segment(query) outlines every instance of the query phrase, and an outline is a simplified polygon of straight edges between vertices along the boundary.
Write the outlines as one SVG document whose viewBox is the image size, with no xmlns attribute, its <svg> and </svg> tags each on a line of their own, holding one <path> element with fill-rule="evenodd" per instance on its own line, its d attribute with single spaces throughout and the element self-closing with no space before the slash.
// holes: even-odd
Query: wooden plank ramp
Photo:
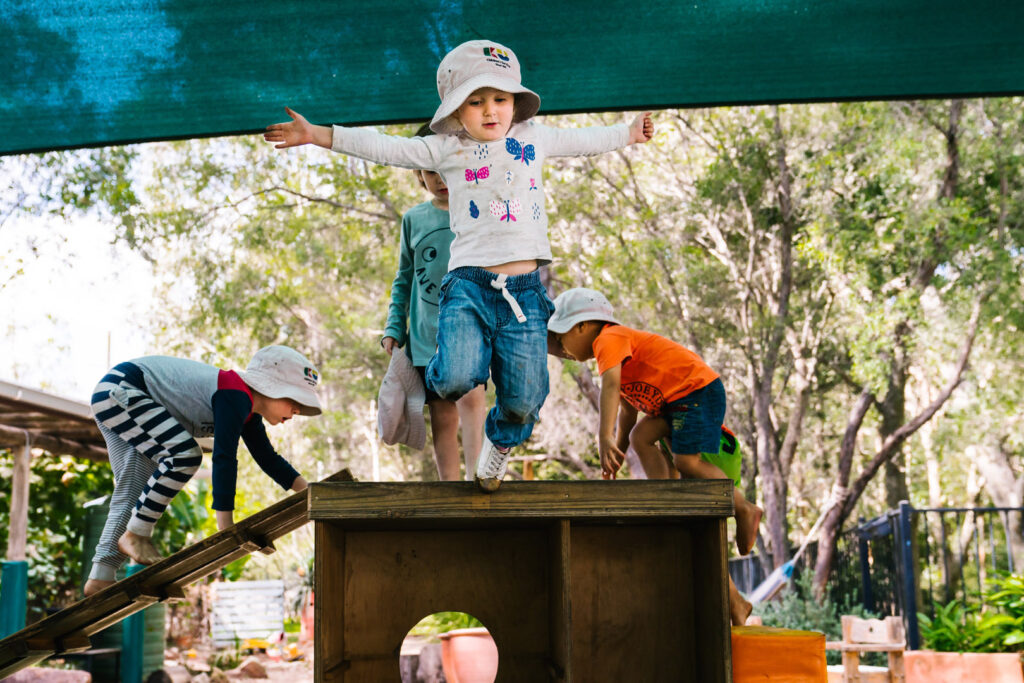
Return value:
<svg viewBox="0 0 1024 683">
<path fill-rule="evenodd" d="M 157 602 L 184 598 L 184 587 L 222 568 L 238 558 L 257 551 L 267 554 L 275 552 L 273 541 L 309 522 L 308 489 L 286 498 L 220 532 L 189 546 L 113 585 L 9 636 L 0 641 L 0 679 L 55 655 L 89 649 L 91 635 Z M 325 482 L 354 481 L 350 471 L 346 469 L 325 478 Z"/>
</svg>

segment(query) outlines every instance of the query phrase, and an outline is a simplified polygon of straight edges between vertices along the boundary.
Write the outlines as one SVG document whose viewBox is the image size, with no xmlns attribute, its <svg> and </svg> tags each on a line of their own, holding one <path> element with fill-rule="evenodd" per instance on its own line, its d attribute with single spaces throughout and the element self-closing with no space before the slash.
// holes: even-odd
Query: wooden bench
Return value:
<svg viewBox="0 0 1024 683">
<path fill-rule="evenodd" d="M 843 675 L 843 683 L 868 683 L 868 674 L 860 670 L 860 654 L 867 652 L 885 652 L 888 656 L 888 682 L 893 683 L 905 683 L 903 656 L 906 646 L 902 618 L 892 616 L 881 619 L 863 619 L 848 615 L 841 617 L 842 629 L 842 641 L 826 643 L 826 649 L 838 650 L 842 653 Z"/>
</svg>

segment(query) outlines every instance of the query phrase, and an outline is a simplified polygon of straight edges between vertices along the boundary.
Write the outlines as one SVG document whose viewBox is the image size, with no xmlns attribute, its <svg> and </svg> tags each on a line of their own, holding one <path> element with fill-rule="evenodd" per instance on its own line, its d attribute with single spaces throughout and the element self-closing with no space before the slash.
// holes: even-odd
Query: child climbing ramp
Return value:
<svg viewBox="0 0 1024 683">
<path fill-rule="evenodd" d="M 321 406 L 314 390 L 320 377 L 314 365 L 300 353 L 286 346 L 268 346 L 256 352 L 245 372 L 227 371 L 191 360 L 161 356 L 149 356 L 118 364 L 101 379 L 92 396 L 93 415 L 106 441 L 115 480 L 108 516 L 94 555 L 93 566 L 83 591 L 87 597 L 113 584 L 117 570 L 129 557 L 140 564 L 151 565 L 163 559 L 152 542 L 153 528 L 172 499 L 197 470 L 203 457 L 195 437 L 214 437 L 212 461 L 213 501 L 218 529 L 225 529 L 233 523 L 238 441 L 242 439 L 258 465 L 285 490 L 304 491 L 308 482 L 271 446 L 263 422 L 278 425 L 297 415 L 320 415 Z"/>
</svg>

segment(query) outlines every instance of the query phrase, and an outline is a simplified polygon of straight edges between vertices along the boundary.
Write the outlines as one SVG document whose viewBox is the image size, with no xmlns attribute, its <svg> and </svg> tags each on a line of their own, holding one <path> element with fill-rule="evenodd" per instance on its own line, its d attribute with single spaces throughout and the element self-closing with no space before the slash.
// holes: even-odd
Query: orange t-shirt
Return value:
<svg viewBox="0 0 1024 683">
<path fill-rule="evenodd" d="M 592 345 L 600 374 L 621 363 L 621 396 L 638 410 L 651 415 L 659 415 L 665 405 L 707 385 L 719 377 L 698 355 L 679 344 L 657 334 L 636 330 L 620 325 L 607 325 L 599 334 Z"/>
</svg>

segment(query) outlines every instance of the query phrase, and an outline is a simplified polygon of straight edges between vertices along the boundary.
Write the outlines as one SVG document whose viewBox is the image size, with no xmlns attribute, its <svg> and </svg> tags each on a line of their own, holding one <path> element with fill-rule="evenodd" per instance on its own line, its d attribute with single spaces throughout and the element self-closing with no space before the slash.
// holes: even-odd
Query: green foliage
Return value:
<svg viewBox="0 0 1024 683">
<path fill-rule="evenodd" d="M 1024 399 L 1019 357 L 1023 351 L 1024 129 L 1019 97 L 957 102 L 869 102 L 659 111 L 652 143 L 597 157 L 552 159 L 544 166 L 554 261 L 548 272 L 554 293 L 573 286 L 594 286 L 609 296 L 624 323 L 669 337 L 698 352 L 724 379 L 729 399 L 729 420 L 751 457 L 744 465 L 750 499 L 767 490 L 780 497 L 765 519 L 770 544 L 783 541 L 787 529 L 808 529 L 829 490 L 843 471 L 855 480 L 888 434 L 948 384 L 974 303 L 981 301 L 981 328 L 966 375 L 942 410 L 903 447 L 911 499 L 940 494 L 950 503 L 965 503 L 977 473 L 966 451 L 986 441 L 1018 473 L 1024 452 L 1019 406 Z M 163 296 L 159 351 L 198 358 L 224 367 L 244 367 L 254 350 L 267 343 L 288 343 L 306 352 L 321 368 L 326 414 L 269 433 L 276 446 L 311 480 L 349 465 L 358 478 L 369 479 L 375 451 L 385 480 L 419 478 L 432 469 L 430 454 L 379 445 L 374 432 L 374 400 L 387 360 L 378 345 L 397 259 L 399 216 L 424 198 L 409 173 L 310 148 L 276 151 L 254 137 L 153 144 L 115 150 L 40 156 L 34 173 L 17 174 L 16 200 L 37 185 L 43 197 L 22 203 L 29 212 L 86 210 L 108 213 L 121 241 L 153 260 L 167 282 L 181 286 Z M 534 469 L 543 479 L 595 476 L 595 410 L 579 393 L 589 385 L 584 365 L 552 365 L 552 391 L 525 453 L 547 455 Z M 246 457 L 239 458 L 238 517 L 282 494 Z M 865 386 L 874 394 L 873 407 L 856 433 L 853 463 L 836 462 L 852 406 Z M 886 503 L 883 485 L 870 483 L 854 513 L 873 517 Z M 622 114 L 563 117 L 551 123 L 570 127 L 620 122 Z M 180 530 L 210 523 L 185 514 L 168 532 L 178 544 Z M 790 454 L 780 452 L 789 435 L 799 436 Z M 991 496 L 999 477 L 983 476 Z M 410 127 L 391 127 L 388 132 L 409 135 Z"/>
<path fill-rule="evenodd" d="M 154 541 L 164 554 L 170 554 L 214 533 L 216 529 L 216 522 L 208 507 L 210 496 L 210 485 L 204 480 L 194 480 L 178 492 L 172 500 L 160 522 L 154 529 Z"/>
<path fill-rule="evenodd" d="M 236 581 L 241 579 L 245 567 L 251 558 L 251 555 L 246 555 L 230 563 L 221 569 L 221 578 L 226 581 Z"/>
<path fill-rule="evenodd" d="M 82 507 L 86 502 L 112 490 L 113 482 L 108 464 L 66 456 L 43 454 L 32 458 L 30 465 L 30 485 L 27 545 L 29 610 L 32 614 L 31 619 L 44 616 L 47 609 L 64 606 L 77 599 L 82 577 L 82 547 L 86 518 L 82 513 Z M 10 450 L 0 450 L 0 546 L 6 547 L 8 534 L 13 456 Z"/>
<path fill-rule="evenodd" d="M 762 617 L 764 625 L 780 628 L 822 632 L 828 640 L 841 640 L 841 617 L 846 614 L 864 618 L 879 618 L 875 615 L 864 609 L 862 605 L 849 603 L 837 604 L 827 595 L 822 600 L 814 597 L 812 572 L 804 571 L 794 579 L 789 589 L 782 591 L 779 597 L 755 606 L 753 614 Z M 829 663 L 838 663 L 840 656 L 839 652 L 828 652 Z M 866 657 L 865 663 L 874 663 L 871 657 Z"/>
<path fill-rule="evenodd" d="M 790 588 L 782 592 L 780 597 L 755 606 L 753 614 L 761 616 L 765 625 L 782 628 L 823 632 L 831 640 L 841 640 L 840 616 L 851 615 L 866 618 L 877 618 L 877 616 L 865 610 L 862 605 L 849 603 L 837 604 L 827 595 L 822 600 L 814 597 L 811 572 L 805 570 L 795 578 Z"/>
<path fill-rule="evenodd" d="M 222 671 L 229 671 L 236 668 L 243 662 L 247 655 L 236 642 L 236 647 L 216 651 L 211 657 L 209 661 L 210 665 L 215 669 Z"/>
<path fill-rule="evenodd" d="M 439 612 L 423 618 L 410 630 L 409 635 L 426 636 L 436 636 L 457 629 L 478 628 L 484 625 L 473 616 L 463 612 Z"/>
<path fill-rule="evenodd" d="M 920 612 L 918 616 L 923 642 L 928 649 L 950 652 L 1024 652 L 1024 575 L 1014 574 L 994 580 L 993 585 L 984 597 L 982 604 L 966 606 L 957 601 L 953 601 L 944 606 L 936 604 L 934 619 Z"/>
<path fill-rule="evenodd" d="M 978 625 L 978 616 L 958 601 L 952 601 L 945 606 L 935 605 L 935 614 L 934 619 L 923 613 L 918 613 L 918 622 L 923 643 L 926 649 L 948 652 L 966 652 L 977 651 L 982 635 Z"/>
</svg>

